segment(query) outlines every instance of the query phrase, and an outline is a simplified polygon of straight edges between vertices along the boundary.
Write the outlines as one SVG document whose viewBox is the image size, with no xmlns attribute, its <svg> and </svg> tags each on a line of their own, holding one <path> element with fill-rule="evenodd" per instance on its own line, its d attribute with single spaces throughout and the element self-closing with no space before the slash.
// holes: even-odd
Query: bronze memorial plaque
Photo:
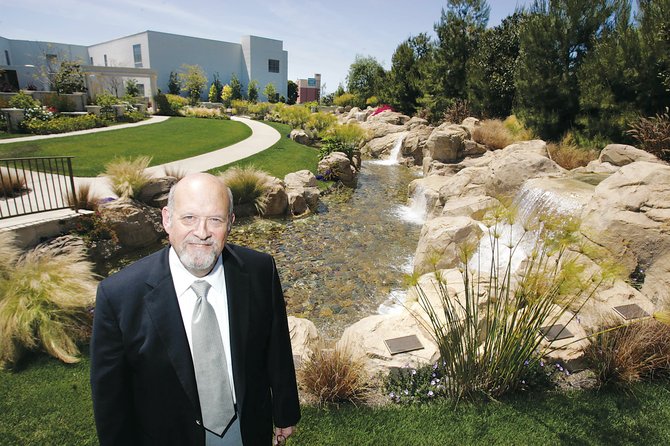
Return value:
<svg viewBox="0 0 670 446">
<path fill-rule="evenodd" d="M 563 324 L 557 324 L 550 326 L 543 327 L 539 330 L 545 338 L 549 341 L 555 341 L 570 338 L 574 336 Z"/>
<path fill-rule="evenodd" d="M 408 352 L 410 351 L 419 350 L 424 348 L 416 335 L 410 335 L 408 336 L 399 337 L 397 338 L 387 339 L 384 341 L 391 355 Z"/>
<path fill-rule="evenodd" d="M 619 314 L 626 320 L 636 319 L 639 318 L 648 317 L 649 315 L 646 311 L 636 304 L 626 304 L 628 305 L 623 305 L 615 307 L 614 306 L 614 310 Z"/>
</svg>

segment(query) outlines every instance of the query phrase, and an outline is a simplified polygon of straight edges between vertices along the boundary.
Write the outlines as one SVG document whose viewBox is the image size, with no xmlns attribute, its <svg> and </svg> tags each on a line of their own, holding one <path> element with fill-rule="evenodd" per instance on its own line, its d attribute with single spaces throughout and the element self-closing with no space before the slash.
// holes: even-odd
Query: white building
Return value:
<svg viewBox="0 0 670 446">
<path fill-rule="evenodd" d="M 89 46 L 71 45 L 57 43 L 15 40 L 0 37 L 0 69 L 5 71 L 1 80 L 15 88 L 27 88 L 32 85 L 40 89 L 49 88 L 48 78 L 43 75 L 64 60 L 80 60 L 85 74 L 90 95 L 105 91 L 121 96 L 125 91 L 124 87 L 126 79 L 136 79 L 145 96 L 152 97 L 158 88 L 167 93 L 170 73 L 180 71 L 182 65 L 200 65 L 208 77 L 209 83 L 202 93 L 204 100 L 216 73 L 223 84 L 229 83 L 234 73 L 242 84 L 245 92 L 250 80 L 259 81 L 259 99 L 264 100 L 263 91 L 267 83 L 273 83 L 280 94 L 286 96 L 288 71 L 288 53 L 283 49 L 283 41 L 253 36 L 243 36 L 240 44 L 152 31 L 140 33 Z"/>
</svg>

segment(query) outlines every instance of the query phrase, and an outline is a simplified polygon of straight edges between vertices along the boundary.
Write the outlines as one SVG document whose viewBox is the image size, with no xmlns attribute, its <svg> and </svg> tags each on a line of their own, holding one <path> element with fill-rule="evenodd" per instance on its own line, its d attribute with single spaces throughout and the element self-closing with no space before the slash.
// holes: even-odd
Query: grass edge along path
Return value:
<svg viewBox="0 0 670 446">
<path fill-rule="evenodd" d="M 670 389 L 667 384 L 653 383 L 634 386 L 634 393 L 582 391 L 533 393 L 520 393 L 496 402 L 461 403 L 455 408 L 446 402 L 406 406 L 391 405 L 378 408 L 346 405 L 326 408 L 303 406 L 303 418 L 298 426 L 298 431 L 288 444 L 309 446 L 349 444 L 358 446 L 373 445 L 472 445 L 485 444 L 508 445 L 544 445 L 548 444 L 599 445 L 670 444 Z M 90 397 L 89 372 L 90 360 L 86 354 L 79 364 L 67 365 L 43 354 L 29 355 L 17 371 L 0 370 L 0 445 L 39 444 L 78 446 L 97 444 Z"/>
<path fill-rule="evenodd" d="M 252 132 L 248 126 L 238 121 L 179 117 L 173 117 L 164 122 L 148 125 L 105 132 L 33 141 L 21 141 L 0 145 L 0 158 L 44 156 L 74 156 L 73 165 L 74 176 L 95 176 L 104 171 L 104 165 L 118 157 L 135 158 L 139 156 L 152 156 L 151 166 L 167 163 L 199 155 L 223 148 L 248 138 Z"/>
<path fill-rule="evenodd" d="M 263 151 L 232 163 L 216 168 L 210 170 L 209 172 L 215 174 L 222 172 L 234 166 L 240 167 L 253 166 L 258 169 L 262 170 L 273 176 L 283 180 L 286 174 L 303 169 L 307 169 L 316 174 L 318 162 L 320 158 L 318 149 L 300 144 L 287 137 L 291 130 L 290 126 L 274 122 L 262 121 L 265 124 L 274 128 L 281 134 L 281 138 L 273 145 L 269 148 Z"/>
</svg>

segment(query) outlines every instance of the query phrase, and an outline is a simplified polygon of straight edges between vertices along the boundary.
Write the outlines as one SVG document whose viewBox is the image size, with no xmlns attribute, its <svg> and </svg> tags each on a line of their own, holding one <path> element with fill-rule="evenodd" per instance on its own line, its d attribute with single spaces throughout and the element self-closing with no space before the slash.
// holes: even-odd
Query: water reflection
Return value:
<svg viewBox="0 0 670 446">
<path fill-rule="evenodd" d="M 398 210 L 407 202 L 407 185 L 416 175 L 406 167 L 395 165 L 379 165 L 364 161 L 356 191 L 345 190 L 322 197 L 323 204 L 317 215 L 297 220 L 282 220 L 242 219 L 236 223 L 229 239 L 233 243 L 249 246 L 273 254 L 279 269 L 290 315 L 308 318 L 314 322 L 325 339 L 337 339 L 344 327 L 368 315 L 376 313 L 381 304 L 388 305 L 388 296 L 402 296 L 403 277 L 417 244 L 421 226 L 398 218 Z"/>
</svg>

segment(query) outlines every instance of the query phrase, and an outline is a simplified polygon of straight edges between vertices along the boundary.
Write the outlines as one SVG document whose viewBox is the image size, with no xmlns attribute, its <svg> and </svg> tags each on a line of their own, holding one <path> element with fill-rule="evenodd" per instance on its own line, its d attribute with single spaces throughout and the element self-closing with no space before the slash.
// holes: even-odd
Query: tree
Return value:
<svg viewBox="0 0 670 446">
<path fill-rule="evenodd" d="M 227 84 L 223 86 L 221 96 L 221 101 L 224 105 L 227 108 L 231 106 L 232 90 L 231 86 Z"/>
<path fill-rule="evenodd" d="M 138 97 L 140 93 L 137 80 L 135 79 L 127 79 L 125 87 L 126 95 L 132 97 Z"/>
<path fill-rule="evenodd" d="M 207 77 L 203 69 L 198 65 L 193 65 L 183 64 L 181 68 L 183 71 L 179 73 L 179 77 L 182 87 L 182 91 L 186 92 L 189 99 L 192 105 L 196 104 L 200 101 L 203 90 L 207 83 Z"/>
<path fill-rule="evenodd" d="M 168 93 L 171 94 L 175 95 L 179 95 L 181 90 L 181 83 L 177 72 L 173 71 L 170 72 L 170 73 L 168 85 Z"/>
<path fill-rule="evenodd" d="M 292 80 L 288 80 L 287 85 L 287 104 L 291 105 L 296 103 L 298 98 L 298 85 L 294 82 Z"/>
<path fill-rule="evenodd" d="M 516 92 L 514 82 L 514 77 L 519 50 L 520 34 L 523 17 L 522 13 L 516 13 L 502 20 L 501 24 L 482 33 L 476 51 L 468 61 L 467 68 L 467 96 L 473 111 L 481 116 L 504 118 L 511 114 Z"/>
<path fill-rule="evenodd" d="M 76 92 L 82 92 L 86 91 L 84 76 L 79 62 L 71 61 L 61 61 L 60 67 L 54 78 L 53 85 L 54 83 L 54 89 L 60 94 L 68 94 Z"/>
<path fill-rule="evenodd" d="M 265 87 L 263 93 L 266 97 L 269 103 L 276 103 L 278 100 L 278 94 L 275 87 L 273 83 L 268 83 Z"/>
<path fill-rule="evenodd" d="M 577 73 L 584 59 L 596 42 L 595 37 L 602 34 L 612 18 L 614 10 L 612 3 L 618 0 L 597 0 L 586 2 L 575 0 L 537 0 L 532 7 L 520 34 L 520 51 L 515 78 L 517 97 L 515 109 L 517 115 L 543 138 L 557 140 L 574 125 L 579 108 L 579 87 L 577 79 Z"/>
<path fill-rule="evenodd" d="M 479 37 L 484 31 L 488 21 L 490 8 L 485 0 L 448 0 L 446 11 L 443 7 L 440 20 L 434 27 L 437 37 L 437 44 L 435 48 L 433 70 L 431 82 L 434 90 L 429 92 L 442 100 L 467 98 L 467 63 L 470 56 L 475 51 Z"/>
<path fill-rule="evenodd" d="M 421 72 L 426 60 L 426 56 L 430 46 L 430 39 L 424 32 L 417 36 L 411 37 L 397 47 L 392 57 L 392 64 L 391 69 L 387 76 L 386 88 L 383 96 L 393 107 L 406 114 L 411 115 L 417 110 L 418 100 L 422 95 L 420 79 L 422 78 Z"/>
<path fill-rule="evenodd" d="M 340 83 L 339 83 L 337 88 L 334 94 L 336 98 L 337 97 L 342 95 L 346 93 L 345 92 L 344 86 Z"/>
<path fill-rule="evenodd" d="M 217 90 L 216 86 L 212 83 L 208 94 L 208 98 L 209 102 L 218 102 L 217 99 Z"/>
<path fill-rule="evenodd" d="M 385 73 L 384 69 L 378 61 L 372 56 L 363 57 L 362 55 L 357 55 L 354 62 L 350 66 L 347 77 L 347 86 L 348 92 L 359 96 L 364 101 L 371 96 L 380 95 L 383 88 L 385 77 Z"/>
<path fill-rule="evenodd" d="M 210 102 L 220 102 L 221 100 L 221 96 L 223 85 L 221 81 L 220 80 L 218 72 L 213 75 L 213 78 L 212 87 L 214 87 L 215 92 L 214 90 L 215 95 L 213 101 L 210 97 Z M 210 89 L 210 95 L 211 93 L 211 87 Z"/>
<path fill-rule="evenodd" d="M 230 85 L 231 89 L 231 95 L 230 99 L 233 100 L 238 100 L 243 98 L 242 93 L 242 85 L 236 75 L 233 73 L 231 77 Z"/>
<path fill-rule="evenodd" d="M 247 96 L 249 101 L 253 103 L 256 103 L 258 99 L 258 82 L 255 80 L 251 80 L 248 85 L 248 89 Z"/>
</svg>

